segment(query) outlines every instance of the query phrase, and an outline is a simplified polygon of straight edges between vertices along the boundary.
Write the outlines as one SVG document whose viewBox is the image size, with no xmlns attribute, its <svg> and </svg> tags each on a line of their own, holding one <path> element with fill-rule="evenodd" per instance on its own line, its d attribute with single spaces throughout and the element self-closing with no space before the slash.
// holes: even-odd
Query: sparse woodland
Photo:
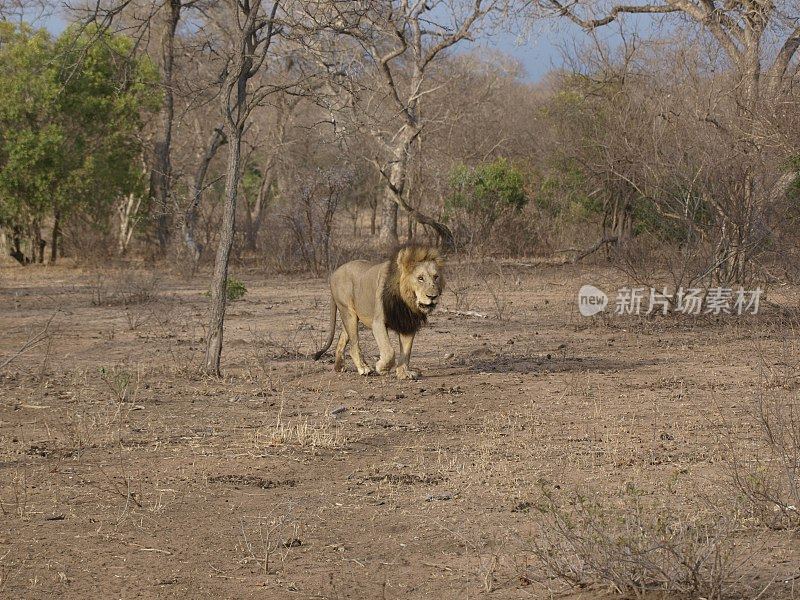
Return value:
<svg viewBox="0 0 800 600">
<path fill-rule="evenodd" d="M 49 477 L 74 461 L 96 495 L 99 523 L 68 532 L 104 531 L 97 547 L 120 553 L 115 535 L 140 535 L 137 551 L 176 558 L 155 532 L 170 530 L 177 540 L 199 513 L 169 513 L 205 493 L 219 516 L 227 511 L 214 486 L 279 494 L 271 511 L 237 496 L 242 516 L 225 530 L 232 538 L 217 563 L 173 576 L 162 569 L 147 598 L 174 584 L 191 597 L 218 597 L 229 582 L 235 597 L 252 597 L 262 583 L 273 597 L 551 597 L 555 593 L 694 598 L 797 598 L 800 584 L 800 425 L 797 291 L 800 277 L 800 6 L 796 0 L 573 0 L 106 0 L 60 3 L 43 0 L 0 0 L 0 323 L 9 324 L 0 348 L 0 438 L 0 516 L 12 534 L 0 533 L 0 596 L 127 597 L 114 587 L 93 587 L 68 567 L 28 567 L 51 562 L 30 540 L 32 519 L 73 519 L 64 481 L 40 499 Z M 305 360 L 324 336 L 325 276 L 348 259 L 378 257 L 407 240 L 439 245 L 453 264 L 435 334 L 421 359 L 442 378 L 421 386 L 340 378 Z M 572 286 L 577 282 L 664 288 L 766 288 L 768 303 L 752 321 L 601 318 L 575 322 Z M 516 36 L 530 46 L 548 27 L 564 32 L 563 64 L 533 82 L 520 63 L 492 47 L 493 36 Z M 367 521 L 384 523 L 408 509 L 375 543 L 381 561 L 366 568 L 345 539 Z M 339 504 L 356 507 L 340 528 L 315 508 L 289 502 L 296 484 L 309 496 L 328 485 Z M 420 518 L 414 540 L 445 548 L 395 564 L 392 536 Z M 218 473 L 232 456 L 260 475 Z M 286 457 L 322 474 L 312 483 L 299 479 Z M 416 582 L 408 564 L 434 569 L 436 584 Z M 164 447 L 186 477 L 163 476 Z M 133 472 L 130 450 L 159 477 Z M 322 567 L 345 556 L 353 571 Z M 321 530 L 325 548 L 303 546 Z M 220 533 L 212 527 L 203 539 L 213 546 Z"/>
<path fill-rule="evenodd" d="M 193 0 L 147 5 L 129 2 L 70 7 L 64 15 L 74 23 L 57 38 L 23 20 L 58 7 L 6 5 L 4 12 L 23 15 L 21 26 L 10 20 L 3 25 L 3 129 L 0 180 L 4 253 L 22 264 L 72 258 L 82 261 L 163 261 L 192 269 L 214 263 L 214 328 L 221 331 L 224 309 L 221 299 L 230 262 L 323 274 L 362 248 L 386 248 L 406 239 L 425 239 L 451 250 L 503 257 L 571 253 L 582 257 L 595 239 L 608 257 L 637 274 L 656 266 L 679 272 L 681 282 L 709 281 L 727 284 L 796 277 L 797 160 L 797 16 L 791 3 L 668 2 L 635 7 L 486 0 L 401 3 L 222 3 Z M 562 19 L 587 31 L 565 67 L 537 83 L 527 82 L 519 66 L 499 53 L 470 51 L 469 40 L 508 28 L 557 26 Z M 630 13 L 659 20 L 646 38 L 623 19 Z M 219 372 L 218 342 L 209 345 L 209 371 Z M 618 38 L 604 45 L 598 30 L 617 26 Z"/>
<path fill-rule="evenodd" d="M 537 4 L 483 1 L 398 4 L 309 2 L 245 5 L 195 1 L 142 5 L 132 2 L 71 8 L 64 16 L 74 23 L 57 37 L 11 17 L 25 6 L 6 6 L 3 42 L 2 224 L 6 251 L 22 263 L 69 258 L 103 261 L 123 256 L 133 260 L 210 263 L 225 232 L 225 202 L 234 200 L 238 217 L 231 244 L 232 260 L 288 269 L 328 269 L 320 254 L 345 253 L 355 237 L 376 246 L 416 236 L 497 256 L 543 255 L 593 239 L 614 238 L 612 255 L 656 240 L 680 252 L 682 261 L 698 260 L 721 281 L 744 282 L 750 277 L 792 276 L 797 160 L 797 19 L 793 3 L 672 3 L 634 8 L 586 2 L 564 7 L 554 0 Z M 585 28 L 564 68 L 530 84 L 519 66 L 499 52 L 473 51 L 470 41 L 507 28 L 559 26 L 560 18 Z M 642 15 L 629 24 L 625 14 L 652 14 L 650 35 L 640 33 Z M 264 235 L 264 230 L 283 222 L 286 239 Z M 331 205 L 329 188 L 332 180 L 343 197 Z M 604 28 L 617 28 L 613 43 L 599 33 Z M 298 233 L 296 221 L 304 219 L 311 230 Z M 521 186 L 521 195 L 507 196 L 508 186 Z M 21 14 L 37 16 L 35 6 Z"/>
</svg>

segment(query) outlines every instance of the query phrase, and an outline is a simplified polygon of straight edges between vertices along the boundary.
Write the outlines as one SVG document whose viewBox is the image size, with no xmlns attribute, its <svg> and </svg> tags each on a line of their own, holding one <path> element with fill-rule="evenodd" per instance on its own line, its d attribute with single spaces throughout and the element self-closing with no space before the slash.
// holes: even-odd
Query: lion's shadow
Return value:
<svg viewBox="0 0 800 600">
<path fill-rule="evenodd" d="M 482 373 L 556 373 L 592 371 L 597 372 L 611 372 L 630 371 L 642 367 L 660 364 L 659 360 L 651 358 L 643 359 L 617 359 L 600 356 L 571 356 L 552 355 L 524 356 L 505 355 L 468 361 L 464 361 L 468 371 Z"/>
</svg>

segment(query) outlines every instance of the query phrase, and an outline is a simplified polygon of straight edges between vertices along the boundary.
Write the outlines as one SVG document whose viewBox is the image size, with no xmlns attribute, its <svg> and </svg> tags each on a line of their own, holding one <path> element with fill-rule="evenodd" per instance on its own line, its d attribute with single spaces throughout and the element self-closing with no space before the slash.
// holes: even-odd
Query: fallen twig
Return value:
<svg viewBox="0 0 800 600">
<path fill-rule="evenodd" d="M 13 354 L 0 364 L 0 369 L 5 368 L 14 360 L 23 354 L 39 345 L 49 338 L 50 334 L 50 326 L 58 311 L 57 309 L 47 320 L 41 330 L 29 336 L 25 343 Z"/>
<path fill-rule="evenodd" d="M 615 243 L 619 240 L 617 236 L 611 236 L 609 237 L 604 237 L 595 244 L 589 248 L 579 253 L 573 258 L 572 262 L 575 263 L 592 254 L 606 244 Z"/>
<path fill-rule="evenodd" d="M 135 543 L 131 545 L 137 546 L 140 551 L 150 552 L 154 552 L 168 555 L 172 555 L 172 552 L 165 550 L 157 548 L 149 547 L 145 547 Z"/>
<path fill-rule="evenodd" d="M 464 316 L 480 318 L 487 319 L 488 315 L 474 311 L 468 310 L 464 311 L 458 310 L 442 309 L 440 312 L 447 314 L 453 314 L 459 316 Z"/>
</svg>

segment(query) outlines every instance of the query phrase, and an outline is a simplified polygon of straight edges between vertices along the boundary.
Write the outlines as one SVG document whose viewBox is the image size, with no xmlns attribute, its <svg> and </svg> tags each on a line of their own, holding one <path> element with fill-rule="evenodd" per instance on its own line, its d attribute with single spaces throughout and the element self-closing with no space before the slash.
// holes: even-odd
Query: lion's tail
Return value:
<svg viewBox="0 0 800 600">
<path fill-rule="evenodd" d="M 323 348 L 322 348 L 313 355 L 313 360 L 319 360 L 324 353 L 330 348 L 334 339 L 335 335 L 337 308 L 336 302 L 331 297 L 330 324 L 330 333 L 326 343 Z"/>
</svg>

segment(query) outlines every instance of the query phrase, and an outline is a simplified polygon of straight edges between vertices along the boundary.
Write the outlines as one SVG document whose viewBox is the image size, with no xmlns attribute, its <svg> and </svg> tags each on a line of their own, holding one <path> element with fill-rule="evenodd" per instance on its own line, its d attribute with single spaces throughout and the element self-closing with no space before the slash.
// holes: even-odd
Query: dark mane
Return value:
<svg viewBox="0 0 800 600">
<path fill-rule="evenodd" d="M 397 252 L 389 259 L 389 267 L 382 294 L 382 301 L 385 323 L 388 328 L 402 334 L 412 334 L 417 332 L 423 324 L 427 323 L 427 316 L 423 313 L 412 310 L 403 299 L 400 289 L 400 274 L 396 258 Z"/>
</svg>

